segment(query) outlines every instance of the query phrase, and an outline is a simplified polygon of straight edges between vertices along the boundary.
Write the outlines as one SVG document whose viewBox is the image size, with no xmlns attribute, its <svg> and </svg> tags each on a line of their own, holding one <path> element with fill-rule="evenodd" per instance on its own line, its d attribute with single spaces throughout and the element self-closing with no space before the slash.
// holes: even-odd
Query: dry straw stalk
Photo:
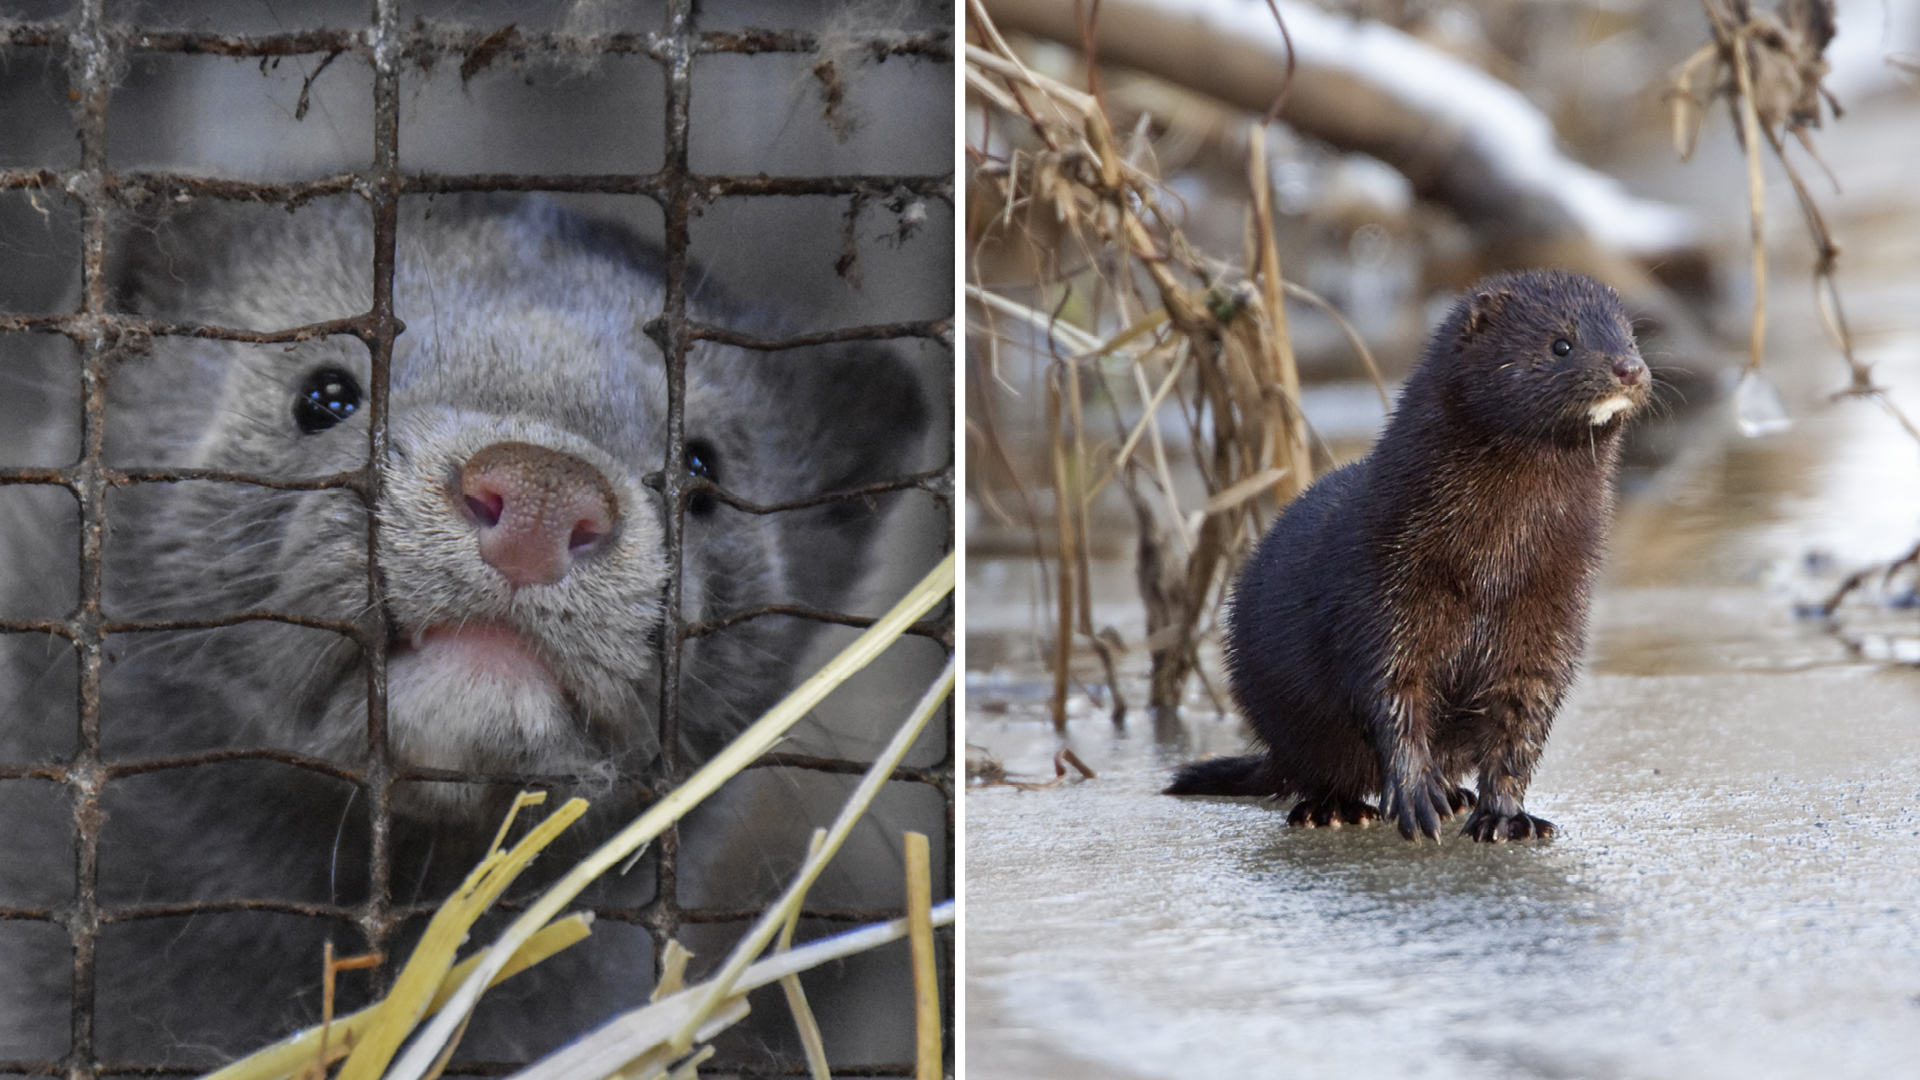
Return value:
<svg viewBox="0 0 1920 1080">
<path fill-rule="evenodd" d="M 1052 521 L 1029 523 L 1055 541 L 1053 720 L 1063 725 L 1073 644 L 1083 641 L 1100 657 L 1112 687 L 1117 634 L 1092 624 L 1089 504 L 1108 485 L 1120 487 L 1138 523 L 1141 590 L 1152 669 L 1148 705 L 1155 713 L 1178 708 L 1223 584 L 1275 505 L 1293 497 L 1314 479 L 1309 430 L 1299 407 L 1299 383 L 1283 298 L 1310 294 L 1283 280 L 1274 236 L 1263 119 L 1249 126 L 1248 210 L 1242 269 L 1195 252 L 1165 203 L 1142 121 L 1130 140 L 1119 139 L 1098 88 L 1096 56 L 1084 56 L 1091 91 L 1080 90 L 1031 69 L 1004 39 L 979 0 L 970 0 L 966 77 L 970 92 L 1012 149 L 998 160 L 982 145 L 972 183 L 994 213 L 976 222 L 975 244 L 1020 248 L 1040 273 L 1031 290 L 1043 300 L 1024 303 L 977 280 L 968 290 L 991 337 L 1008 317 L 1038 331 L 1054 353 L 1045 378 L 1046 479 L 1054 491 Z M 1187 423 L 1194 467 L 1204 490 L 1199 506 L 1184 505 L 1156 420 L 1163 405 L 1177 405 Z M 1117 451 L 1107 451 L 1087 418 L 1093 386 L 1108 400 L 1136 396 L 1142 414 L 1130 425 L 1115 419 Z M 1069 325 L 1059 313 L 1070 302 L 1116 328 L 1099 332 Z M 976 425 L 975 437 L 992 445 L 994 432 Z M 1113 686 L 1115 719 L 1126 706 Z"/>
<path fill-rule="evenodd" d="M 589 920 L 581 915 L 555 918 L 593 879 L 627 860 L 775 744 L 826 695 L 871 661 L 952 591 L 955 569 L 951 553 L 891 610 L 682 784 L 552 885 L 487 949 L 455 966 L 450 961 L 471 925 L 533 857 L 586 809 L 583 800 L 570 800 L 507 852 L 495 847 L 436 915 L 388 997 L 373 1007 L 327 1025 L 328 1043 L 353 1049 L 340 1076 L 417 1080 L 438 1075 L 484 989 L 585 937 Z M 646 1011 L 648 1023 L 665 1031 L 657 1071 L 636 1060 L 644 1051 L 631 1052 L 601 1072 L 573 1071 L 549 1059 L 522 1074 L 584 1080 L 658 1074 L 685 1055 L 690 1045 L 745 1015 L 744 992 L 829 959 L 891 940 L 906 932 L 906 920 L 858 931 L 792 950 L 754 967 L 748 965 L 780 927 L 796 917 L 809 884 L 951 691 L 954 676 L 951 662 L 868 773 L 795 885 L 738 947 L 717 980 L 667 996 Z M 283 1080 L 316 1064 L 326 1069 L 318 1026 L 212 1073 L 206 1080 Z M 390 1069 L 393 1054 L 424 1017 L 432 1018 Z M 545 795 L 522 794 L 498 834 L 503 839 L 514 813 Z"/>
</svg>

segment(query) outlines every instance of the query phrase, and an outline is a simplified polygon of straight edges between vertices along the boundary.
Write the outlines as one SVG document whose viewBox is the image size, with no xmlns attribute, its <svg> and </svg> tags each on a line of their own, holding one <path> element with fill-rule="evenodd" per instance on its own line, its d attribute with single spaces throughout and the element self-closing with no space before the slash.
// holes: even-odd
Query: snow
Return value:
<svg viewBox="0 0 1920 1080">
<path fill-rule="evenodd" d="M 1499 173 L 1519 187 L 1559 204 L 1581 228 L 1603 245 L 1647 256 L 1697 242 L 1700 229 L 1686 210 L 1633 196 L 1615 179 L 1570 159 L 1560 149 L 1550 120 L 1517 90 L 1466 62 L 1443 54 L 1401 31 L 1370 20 L 1354 20 L 1291 0 L 1277 2 L 1300 63 L 1346 72 L 1461 133 Z M 1231 38 L 1270 43 L 1278 63 L 1284 63 L 1284 45 L 1265 0 L 1158 0 L 1169 11 L 1181 12 Z"/>
<path fill-rule="evenodd" d="M 1886 60 L 1891 54 L 1913 64 L 1920 41 L 1920 3 L 1915 0 L 1837 0 L 1836 36 L 1829 45 L 1826 54 L 1832 71 L 1824 84 L 1846 107 L 1870 95 L 1915 84 L 1912 75 L 1903 78 Z"/>
</svg>

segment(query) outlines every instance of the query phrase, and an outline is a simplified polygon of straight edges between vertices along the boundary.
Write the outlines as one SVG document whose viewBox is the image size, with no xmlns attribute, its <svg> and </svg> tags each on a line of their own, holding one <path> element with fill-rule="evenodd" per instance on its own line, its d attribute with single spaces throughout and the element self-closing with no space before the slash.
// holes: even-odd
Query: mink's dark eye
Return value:
<svg viewBox="0 0 1920 1080">
<path fill-rule="evenodd" d="M 1565 338 L 1558 338 L 1553 342 L 1551 347 L 1553 352 L 1556 356 L 1564 357 L 1570 354 L 1573 350 L 1573 346 L 1571 342 Z"/>
<path fill-rule="evenodd" d="M 685 451 L 687 471 L 693 476 L 717 485 L 720 481 L 717 450 L 704 440 L 694 439 L 687 442 Z M 717 501 L 711 492 L 701 491 L 693 494 L 688 503 L 688 510 L 696 516 L 706 516 L 716 507 Z"/>
<path fill-rule="evenodd" d="M 327 368 L 312 372 L 302 384 L 293 403 L 293 418 L 303 433 L 314 434 L 327 430 L 348 419 L 358 410 L 362 400 L 362 392 L 356 380 L 350 375 L 337 369 Z"/>
</svg>

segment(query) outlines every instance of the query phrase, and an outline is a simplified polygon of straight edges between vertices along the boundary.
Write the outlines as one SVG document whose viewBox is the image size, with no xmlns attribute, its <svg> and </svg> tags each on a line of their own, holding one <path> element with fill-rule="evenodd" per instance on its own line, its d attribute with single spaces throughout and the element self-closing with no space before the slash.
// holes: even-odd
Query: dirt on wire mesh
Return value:
<svg viewBox="0 0 1920 1080">
<path fill-rule="evenodd" d="M 675 462 L 687 453 L 680 369 L 688 353 L 720 344 L 765 353 L 878 341 L 951 351 L 950 315 L 792 333 L 707 322 L 688 306 L 694 219 L 723 199 L 746 197 L 828 197 L 867 207 L 901 207 L 882 231 L 900 235 L 912 210 L 923 220 L 927 201 L 952 205 L 951 174 L 703 175 L 688 167 L 693 72 L 702 57 L 818 53 L 819 34 L 806 30 L 699 30 L 689 2 L 667 5 L 663 31 L 528 29 L 524 24 L 479 28 L 401 18 L 397 3 L 380 3 L 371 25 L 246 34 L 137 26 L 110 19 L 103 0 L 84 0 L 70 17 L 0 24 L 0 42 L 65 60 L 78 153 L 73 165 L 0 167 L 0 192 L 20 193 L 39 212 L 74 210 L 74 310 L 0 313 L 0 334 L 57 336 L 74 347 L 84 425 L 79 464 L 0 469 L 0 491 L 66 489 L 75 499 L 79 603 L 72 615 L 0 620 L 0 641 L 39 639 L 76 657 L 72 752 L 52 761 L 0 763 L 0 780 L 55 786 L 71 803 L 64 868 L 72 893 L 53 901 L 0 899 L 0 926 L 57 931 L 64 960 L 51 973 L 71 1007 L 43 1027 L 51 1053 L 6 1055 L 5 1071 L 91 1077 L 104 1072 L 180 1068 L 165 1061 L 102 1057 L 103 1031 L 121 1018 L 96 1016 L 94 993 L 130 927 L 225 915 L 315 918 L 354 929 L 355 946 L 391 951 L 434 906 L 392 875 L 389 857 L 406 839 L 391 806 L 396 785 L 476 779 L 455 770 L 406 765 L 385 752 L 385 666 L 396 642 L 376 605 L 357 619 L 255 610 L 209 616 L 127 620 L 101 604 L 119 498 L 150 485 L 243 483 L 270 493 L 335 492 L 365 507 L 378 505 L 385 470 L 378 452 L 365 465 L 326 476 L 292 479 L 224 468 L 126 466 L 101 459 L 106 387 L 124 357 L 165 339 L 302 347 L 346 335 L 366 345 L 373 446 L 384 450 L 388 386 L 401 319 L 394 306 L 393 279 L 402 200 L 412 196 L 483 192 L 643 196 L 659 209 L 665 249 L 663 312 L 646 330 L 669 358 L 666 453 Z M 239 762 L 287 767 L 350 785 L 366 815 L 366 900 L 288 900 L 269 897 L 121 903 L 96 888 L 115 851 L 101 842 L 116 794 L 155 777 Z M 286 748 L 252 747 L 125 757 L 111 750 L 112 716 L 102 732 L 102 689 L 114 676 L 117 644 L 162 631 L 217 632 L 264 623 L 333 633 L 351 643 L 368 665 L 366 710 L 375 751 L 364 766 L 332 762 Z M 371 305 L 361 314 L 283 330 L 116 311 L 110 263 L 117 223 L 135 213 L 205 201 L 297 208 L 342 195 L 372 208 Z M 646 58 L 662 71 L 664 163 L 645 173 L 434 173 L 401 162 L 405 73 L 457 61 L 463 85 L 509 64 L 572 56 L 585 60 L 622 55 Z M 330 85 L 358 60 L 371 84 L 372 155 L 366 169 L 277 182 L 114 168 L 108 122 L 128 103 L 114 96 L 131 67 L 157 58 L 198 55 L 258 60 L 262 70 L 284 58 L 309 58 L 292 116 L 309 124 L 324 114 L 314 87 L 324 71 Z M 679 655 L 686 644 L 769 618 L 863 627 L 873 618 L 809 603 L 770 603 L 686 619 L 681 613 L 682 521 L 665 514 L 666 625 L 659 658 L 662 765 L 613 778 L 644 805 L 692 767 L 678 749 Z M 750 498 L 678 468 L 658 473 L 659 497 L 682 508 L 699 496 L 751 515 L 870 505 L 888 494 L 951 504 L 951 459 L 928 467 L 803 499 Z M 753 918 L 760 909 L 736 904 L 679 904 L 675 861 L 693 853 L 668 840 L 651 853 L 661 894 L 637 908 L 600 904 L 602 924 L 643 931 L 656 957 L 680 930 Z M 879 28 L 860 57 L 951 64 L 951 35 L 943 29 L 901 32 Z M 951 756 L 888 771 L 890 779 L 930 791 L 951 826 Z M 860 773 L 866 763 L 839 755 L 767 754 L 753 764 L 823 775 Z M 811 925 L 867 922 L 899 912 L 896 906 L 831 902 L 805 912 Z M 316 955 L 285 958 L 308 1009 L 318 1005 Z M 950 654 L 951 612 L 915 624 L 908 632 Z M 577 779 L 493 770 L 477 779 L 563 788 Z M 372 978 L 344 976 L 363 999 L 391 980 L 391 965 Z M 912 1067 L 868 1062 L 857 1069 L 905 1075 Z M 377 562 L 367 560 L 367 589 L 378 592 Z"/>
</svg>

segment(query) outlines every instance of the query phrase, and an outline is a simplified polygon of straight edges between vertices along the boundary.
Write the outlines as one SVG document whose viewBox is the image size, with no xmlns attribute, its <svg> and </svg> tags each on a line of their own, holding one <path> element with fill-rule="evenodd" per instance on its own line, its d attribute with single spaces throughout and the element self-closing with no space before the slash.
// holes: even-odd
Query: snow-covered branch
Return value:
<svg viewBox="0 0 1920 1080">
<path fill-rule="evenodd" d="M 1525 247 L 1579 236 L 1610 252 L 1648 257 L 1697 243 L 1697 226 L 1682 209 L 1633 197 L 1614 179 L 1569 158 L 1559 149 L 1550 120 L 1518 91 L 1481 70 L 1382 23 L 1339 16 L 1293 0 L 1278 0 L 1298 64 L 1282 118 L 1299 130 L 1341 148 L 1371 154 L 1405 174 L 1420 195 L 1448 206 L 1483 235 Z M 1265 0 L 1102 0 L 1094 40 L 1100 59 L 1134 67 L 1262 114 L 1281 91 L 1287 68 L 1286 46 Z M 1076 46 L 1081 44 L 1073 0 L 986 0 L 985 7 L 1003 29 L 1017 29 Z"/>
</svg>

